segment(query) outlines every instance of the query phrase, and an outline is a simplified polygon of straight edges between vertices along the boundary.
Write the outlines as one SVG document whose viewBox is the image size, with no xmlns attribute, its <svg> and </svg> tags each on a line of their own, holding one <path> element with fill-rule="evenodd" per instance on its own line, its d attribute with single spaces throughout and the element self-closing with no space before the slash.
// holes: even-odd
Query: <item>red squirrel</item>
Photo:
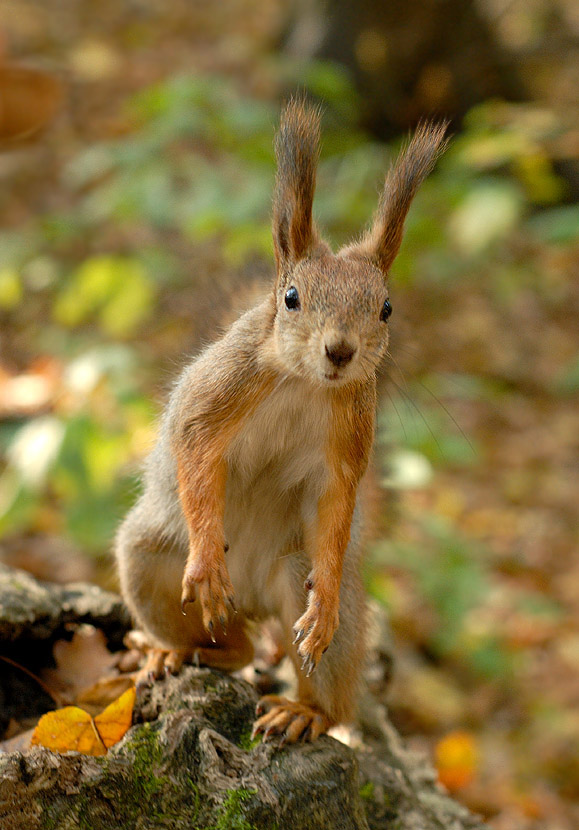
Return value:
<svg viewBox="0 0 579 830">
<path fill-rule="evenodd" d="M 444 147 L 445 125 L 422 125 L 389 172 L 373 224 L 363 237 L 334 254 L 314 225 L 312 212 L 320 132 L 319 111 L 297 99 L 285 107 L 276 139 L 277 173 L 273 206 L 273 236 L 277 272 L 269 296 L 238 319 L 222 337 L 199 354 L 181 373 L 162 419 L 158 441 L 146 463 L 143 494 L 124 521 L 117 536 L 116 553 L 123 596 L 151 648 L 143 673 L 177 672 L 185 660 L 233 672 L 252 661 L 253 651 L 246 620 L 277 618 L 298 676 L 298 702 L 270 694 L 259 701 L 253 734 L 282 735 L 285 741 L 313 740 L 331 726 L 352 718 L 364 659 L 365 603 L 360 568 L 364 505 L 362 482 L 372 449 L 376 406 L 376 370 L 387 348 L 390 308 L 387 275 L 400 247 L 406 215 L 416 191 Z"/>
</svg>

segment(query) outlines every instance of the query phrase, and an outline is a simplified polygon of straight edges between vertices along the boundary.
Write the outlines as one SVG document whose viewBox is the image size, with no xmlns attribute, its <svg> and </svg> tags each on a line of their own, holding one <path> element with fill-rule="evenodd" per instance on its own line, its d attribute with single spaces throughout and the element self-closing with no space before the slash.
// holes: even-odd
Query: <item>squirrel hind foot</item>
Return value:
<svg viewBox="0 0 579 830">
<path fill-rule="evenodd" d="M 135 676 L 135 683 L 138 688 L 150 686 L 154 681 L 162 679 L 165 675 L 178 675 L 185 662 L 191 662 L 195 659 L 192 651 L 175 649 L 171 650 L 156 648 L 150 648 L 147 652 L 144 664 Z"/>
<path fill-rule="evenodd" d="M 286 698 L 275 695 L 269 695 L 261 698 L 256 707 L 256 714 L 259 718 L 255 721 L 252 733 L 252 740 L 259 734 L 263 734 L 263 742 L 267 742 L 272 736 L 279 736 L 281 740 L 280 745 L 302 741 L 313 741 L 328 730 L 332 723 L 326 714 L 316 706 L 300 702 L 291 701 Z"/>
</svg>

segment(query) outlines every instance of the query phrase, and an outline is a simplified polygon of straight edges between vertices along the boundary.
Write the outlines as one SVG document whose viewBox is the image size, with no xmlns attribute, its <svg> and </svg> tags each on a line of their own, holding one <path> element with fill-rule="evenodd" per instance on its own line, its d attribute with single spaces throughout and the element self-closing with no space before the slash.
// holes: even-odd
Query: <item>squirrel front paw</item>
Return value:
<svg viewBox="0 0 579 830">
<path fill-rule="evenodd" d="M 186 614 L 186 606 L 198 598 L 200 603 L 203 626 L 209 634 L 213 642 L 215 642 L 215 629 L 218 621 L 225 635 L 227 623 L 230 612 L 236 613 L 233 588 L 223 556 L 211 557 L 199 555 L 189 557 L 185 568 L 182 585 L 181 606 L 183 614 Z"/>
<path fill-rule="evenodd" d="M 308 607 L 305 613 L 298 619 L 293 628 L 296 635 L 293 642 L 297 645 L 297 652 L 303 661 L 301 667 L 308 677 L 314 671 L 322 656 L 329 646 L 339 623 L 339 614 L 338 603 L 325 602 L 320 599 L 314 588 L 310 593 Z"/>
</svg>

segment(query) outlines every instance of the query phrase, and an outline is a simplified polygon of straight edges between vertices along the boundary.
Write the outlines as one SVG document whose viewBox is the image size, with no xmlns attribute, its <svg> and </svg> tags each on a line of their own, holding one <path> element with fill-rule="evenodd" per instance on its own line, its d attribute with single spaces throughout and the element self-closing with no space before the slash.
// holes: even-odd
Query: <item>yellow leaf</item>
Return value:
<svg viewBox="0 0 579 830">
<path fill-rule="evenodd" d="M 75 706 L 71 706 L 48 713 L 41 717 L 34 731 L 31 742 L 32 745 L 41 745 L 56 752 L 62 753 L 73 751 L 95 756 L 106 754 L 107 749 L 119 741 L 131 725 L 133 708 L 136 693 L 134 686 L 125 692 L 94 719 L 85 711 Z"/>
<path fill-rule="evenodd" d="M 75 751 L 90 755 L 106 755 L 106 749 L 97 731 L 94 721 L 88 713 L 78 707 L 70 706 L 46 714 L 41 717 L 34 731 L 31 742 L 32 745 L 41 745 L 56 752 L 64 753 L 68 751 Z"/>
</svg>

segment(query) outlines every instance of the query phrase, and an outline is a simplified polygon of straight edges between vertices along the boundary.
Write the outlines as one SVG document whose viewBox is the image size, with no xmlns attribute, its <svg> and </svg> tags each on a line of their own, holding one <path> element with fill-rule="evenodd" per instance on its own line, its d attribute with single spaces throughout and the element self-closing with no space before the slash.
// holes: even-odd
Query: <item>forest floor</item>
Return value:
<svg viewBox="0 0 579 830">
<path fill-rule="evenodd" d="M 413 746 L 425 749 L 436 762 L 442 779 L 454 796 L 485 817 L 496 830 L 572 830 L 579 825 L 579 568 L 577 519 L 579 456 L 577 333 L 579 293 L 577 248 L 539 242 L 517 226 L 503 243 L 501 256 L 478 261 L 475 273 L 443 279 L 428 274 L 391 288 L 395 307 L 390 361 L 383 381 L 377 464 L 388 494 L 378 541 L 372 545 L 367 578 L 369 591 L 388 607 L 395 636 L 395 667 L 388 700 L 391 718 Z M 17 230 L 36 217 L 67 206 L 71 195 L 60 183 L 67 160 L 88 145 L 128 135 L 133 126 L 124 103 L 133 92 L 178 73 L 215 73 L 239 80 L 246 95 L 273 100 L 280 90 L 267 65 L 284 22 L 278 3 L 172 4 L 171 13 L 142 8 L 139 20 L 114 3 L 99 4 L 98 23 L 86 3 L 74 14 L 71 4 L 19 1 L 18 23 L 0 13 L 0 28 L 16 46 L 14 54 L 41 56 L 44 65 L 67 65 L 67 105 L 57 124 L 37 141 L 14 148 L 0 158 L 0 175 L 14 190 L 0 200 L 3 227 Z M 141 366 L 137 375 L 143 397 L 156 402 L 184 353 L 205 336 L 203 314 L 217 319 L 211 287 L 214 272 L 228 269 L 226 283 L 232 283 L 236 270 L 221 261 L 213 243 L 195 245 L 195 271 L 207 274 L 205 281 L 165 289 L 155 324 L 138 331 Z M 95 579 L 112 587 L 111 565 L 104 557 L 87 557 L 63 530 L 58 501 L 67 483 L 30 520 L 4 533 L 1 559 L 46 579 Z M 44 304 L 30 304 L 17 321 L 7 318 L 0 339 L 0 416 L 13 425 L 9 382 L 19 377 L 40 377 L 53 390 L 32 415 L 50 411 L 65 373 L 63 361 L 41 348 Z M 152 406 L 137 423 L 143 431 L 135 455 L 150 441 Z M 115 244 L 117 229 L 111 225 L 102 235 L 107 247 Z M 168 249 L 176 243 L 171 229 L 159 233 Z M 106 394 L 98 392 L 102 411 L 107 412 Z M 138 234 L 129 243 L 138 248 Z"/>
</svg>

